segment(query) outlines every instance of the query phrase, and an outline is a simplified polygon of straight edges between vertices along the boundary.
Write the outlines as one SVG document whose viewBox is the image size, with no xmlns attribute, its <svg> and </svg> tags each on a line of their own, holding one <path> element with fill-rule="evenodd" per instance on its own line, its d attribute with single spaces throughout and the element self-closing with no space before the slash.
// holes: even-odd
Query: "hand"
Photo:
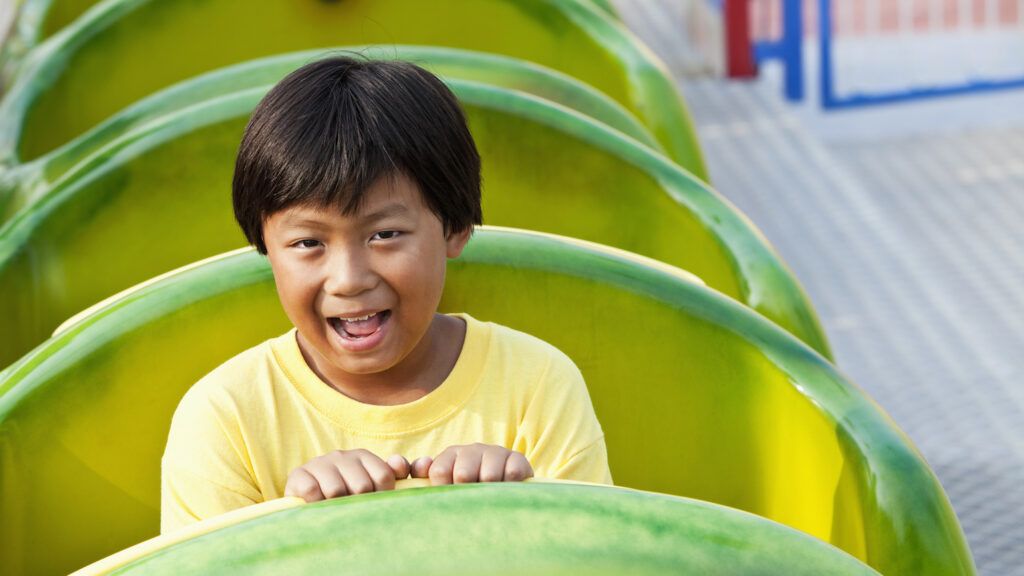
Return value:
<svg viewBox="0 0 1024 576">
<path fill-rule="evenodd" d="M 285 489 L 285 495 L 301 497 L 308 503 L 348 495 L 394 489 L 396 480 L 406 478 L 410 472 L 410 465 L 404 457 L 397 455 L 390 456 L 386 462 L 367 450 L 357 449 L 353 450 L 336 450 L 315 458 L 295 469 L 289 474 Z"/>
<path fill-rule="evenodd" d="M 446 449 L 434 459 L 423 457 L 416 459 L 411 466 L 412 478 L 429 478 L 432 485 L 452 484 L 482 482 L 520 481 L 534 476 L 533 469 L 523 454 L 499 446 L 477 443 L 469 445 L 453 446 Z"/>
</svg>

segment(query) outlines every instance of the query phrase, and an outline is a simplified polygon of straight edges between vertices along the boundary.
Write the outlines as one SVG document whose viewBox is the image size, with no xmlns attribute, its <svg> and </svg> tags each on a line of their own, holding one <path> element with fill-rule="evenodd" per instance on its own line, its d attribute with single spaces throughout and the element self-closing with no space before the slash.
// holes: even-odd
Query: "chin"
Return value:
<svg viewBox="0 0 1024 576">
<path fill-rule="evenodd" d="M 333 355 L 331 360 L 335 367 L 343 372 L 355 375 L 363 375 L 374 374 L 384 372 L 392 368 L 400 362 L 400 359 L 388 358 L 383 358 L 379 351 L 364 356 L 354 355 L 350 353 L 340 357 L 337 351 L 332 351 Z"/>
<path fill-rule="evenodd" d="M 375 374 L 387 371 L 392 365 L 376 362 L 357 362 L 353 363 L 348 362 L 341 364 L 335 364 L 339 369 L 349 374 L 358 375 L 364 375 Z"/>
</svg>

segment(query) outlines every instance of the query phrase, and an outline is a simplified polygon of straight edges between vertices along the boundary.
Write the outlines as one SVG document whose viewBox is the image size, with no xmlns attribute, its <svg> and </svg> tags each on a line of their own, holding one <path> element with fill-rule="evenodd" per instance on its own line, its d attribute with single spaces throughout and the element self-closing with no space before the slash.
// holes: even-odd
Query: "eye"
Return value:
<svg viewBox="0 0 1024 576">
<path fill-rule="evenodd" d="M 381 231 L 374 234 L 371 240 L 386 240 L 393 239 L 399 236 L 402 232 L 391 230 L 387 230 L 385 231 Z"/>
<path fill-rule="evenodd" d="M 296 247 L 308 249 L 315 248 L 321 244 L 318 240 L 310 239 L 303 239 L 294 243 L 293 246 Z"/>
</svg>

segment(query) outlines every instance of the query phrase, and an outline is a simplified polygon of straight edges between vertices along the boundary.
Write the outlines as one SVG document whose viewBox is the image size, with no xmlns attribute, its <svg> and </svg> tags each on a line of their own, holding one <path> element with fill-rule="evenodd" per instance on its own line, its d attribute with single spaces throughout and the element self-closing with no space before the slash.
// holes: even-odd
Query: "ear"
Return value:
<svg viewBox="0 0 1024 576">
<path fill-rule="evenodd" d="M 461 254 L 473 231 L 473 227 L 471 226 L 462 232 L 449 234 L 446 240 L 447 249 L 446 250 L 448 258 L 456 258 Z"/>
</svg>

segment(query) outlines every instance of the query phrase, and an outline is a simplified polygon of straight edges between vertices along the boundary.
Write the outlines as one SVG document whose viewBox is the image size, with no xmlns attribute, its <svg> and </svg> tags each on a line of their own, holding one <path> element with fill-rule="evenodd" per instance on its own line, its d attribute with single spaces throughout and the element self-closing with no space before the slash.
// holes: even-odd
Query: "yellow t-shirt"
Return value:
<svg viewBox="0 0 1024 576">
<path fill-rule="evenodd" d="M 463 348 L 450 375 L 435 390 L 413 402 L 391 406 L 366 405 L 341 394 L 319 379 L 302 358 L 294 329 L 239 354 L 205 376 L 186 393 L 174 414 L 162 462 L 162 496 L 161 533 L 237 508 L 283 496 L 289 471 L 332 450 L 364 448 L 383 458 L 396 453 L 411 459 L 424 455 L 433 457 L 449 446 L 477 442 L 499 445 L 525 454 L 537 477 L 611 483 L 603 434 L 580 372 L 567 356 L 548 343 L 505 326 L 476 320 L 465 314 L 455 314 L 468 324 Z"/>
</svg>

